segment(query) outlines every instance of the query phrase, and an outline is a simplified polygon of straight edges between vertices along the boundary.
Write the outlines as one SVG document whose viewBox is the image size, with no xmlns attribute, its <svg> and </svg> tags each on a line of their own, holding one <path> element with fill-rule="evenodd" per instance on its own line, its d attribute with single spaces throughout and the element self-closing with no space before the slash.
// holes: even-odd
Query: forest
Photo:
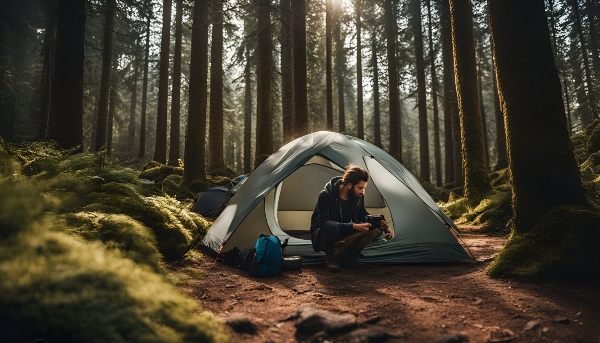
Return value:
<svg viewBox="0 0 600 343">
<path fill-rule="evenodd" d="M 10 342 L 209 342 L 247 341 L 366 342 L 496 342 L 544 340 L 593 341 L 600 339 L 597 299 L 600 293 L 600 128 L 600 2 L 594 0 L 2 0 L 0 8 L 0 340 Z M 286 144 L 319 131 L 336 132 L 374 144 L 404 166 L 460 229 L 475 258 L 472 264 L 379 266 L 350 275 L 366 287 L 376 287 L 382 280 L 399 283 L 396 296 L 379 289 L 375 300 L 364 300 L 366 291 L 339 286 L 318 266 L 306 266 L 299 274 L 258 281 L 239 271 L 217 264 L 198 247 L 215 220 L 191 211 L 200 192 L 209 187 L 230 187 L 237 176 L 249 174 Z M 332 313 L 353 313 L 359 322 L 349 330 L 301 332 L 302 305 L 308 299 Z M 529 313 L 500 304 L 490 289 L 500 289 L 505 302 L 532 303 Z M 238 330 L 230 314 L 247 311 L 250 331 Z M 399 305 L 386 316 L 360 304 L 372 302 L 383 307 L 396 300 Z M 463 288 L 435 283 L 456 276 Z M 409 322 L 402 306 L 419 318 Z M 425 285 L 421 294 L 412 285 Z M 439 324 L 459 316 L 455 323 Z"/>
</svg>

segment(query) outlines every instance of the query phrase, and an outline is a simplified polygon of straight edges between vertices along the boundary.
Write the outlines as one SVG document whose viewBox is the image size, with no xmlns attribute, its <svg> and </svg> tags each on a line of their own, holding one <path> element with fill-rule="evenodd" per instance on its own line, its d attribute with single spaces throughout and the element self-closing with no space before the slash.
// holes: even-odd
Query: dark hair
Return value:
<svg viewBox="0 0 600 343">
<path fill-rule="evenodd" d="M 346 185 L 347 183 L 354 185 L 361 181 L 367 182 L 369 178 L 369 172 L 357 166 L 348 166 L 342 178 L 342 184 Z"/>
</svg>

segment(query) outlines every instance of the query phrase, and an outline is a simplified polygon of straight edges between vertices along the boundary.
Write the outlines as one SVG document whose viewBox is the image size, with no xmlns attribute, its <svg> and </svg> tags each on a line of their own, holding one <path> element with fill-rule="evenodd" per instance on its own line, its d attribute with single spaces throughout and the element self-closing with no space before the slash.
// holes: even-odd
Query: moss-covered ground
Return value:
<svg viewBox="0 0 600 343">
<path fill-rule="evenodd" d="M 511 233 L 504 249 L 495 259 L 488 271 L 489 275 L 496 277 L 512 277 L 524 280 L 561 279 L 576 277 L 596 277 L 600 271 L 600 254 L 596 247 L 600 238 L 600 120 L 596 120 L 586 130 L 572 137 L 572 142 L 587 196 L 592 206 L 588 208 L 569 206 L 563 206 L 552 209 L 533 227 L 519 232 L 512 230 L 512 192 L 508 168 L 491 174 L 493 190 L 481 199 L 467 199 L 453 193 L 448 196 L 448 201 L 439 205 L 457 224 L 481 226 L 481 232 Z"/>
<path fill-rule="evenodd" d="M 135 170 L 106 164 L 101 153 L 74 153 L 46 143 L 33 143 L 17 146 L 10 145 L 0 138 L 0 257 L 0 332 L 7 341 L 85 342 L 222 342 L 227 340 L 220 323 L 210 314 L 201 311 L 196 302 L 180 294 L 166 276 L 162 267 L 165 262 L 183 259 L 205 234 L 209 224 L 154 184 L 141 183 Z"/>
</svg>

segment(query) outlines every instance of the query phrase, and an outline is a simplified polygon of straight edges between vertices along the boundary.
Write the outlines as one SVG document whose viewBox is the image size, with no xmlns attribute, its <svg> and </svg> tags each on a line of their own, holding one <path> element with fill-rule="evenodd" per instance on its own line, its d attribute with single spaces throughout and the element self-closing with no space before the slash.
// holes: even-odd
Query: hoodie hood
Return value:
<svg viewBox="0 0 600 343">
<path fill-rule="evenodd" d="M 333 200 L 335 200 L 340 199 L 339 190 L 339 186 L 340 186 L 342 182 L 342 178 L 341 176 L 337 176 L 333 178 L 325 185 L 325 186 L 324 190 L 329 197 Z"/>
</svg>

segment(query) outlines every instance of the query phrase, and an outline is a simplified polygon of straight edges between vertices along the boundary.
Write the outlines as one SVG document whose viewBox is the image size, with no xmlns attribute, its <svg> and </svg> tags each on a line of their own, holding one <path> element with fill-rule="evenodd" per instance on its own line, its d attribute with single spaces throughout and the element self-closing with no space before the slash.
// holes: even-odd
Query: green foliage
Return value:
<svg viewBox="0 0 600 343">
<path fill-rule="evenodd" d="M 586 130 L 586 138 L 584 148 L 584 152 L 589 155 L 590 154 L 596 153 L 600 151 L 600 119 L 596 119 L 590 124 Z"/>
<path fill-rule="evenodd" d="M 586 208 L 571 206 L 561 206 L 552 209 L 530 230 L 524 233 L 513 231 L 505 246 L 488 270 L 489 275 L 495 277 L 512 277 L 525 280 L 546 279 L 557 279 L 590 275 L 597 275 L 600 271 L 600 256 L 597 252 L 597 246 L 600 239 L 600 215 L 598 211 Z"/>
<path fill-rule="evenodd" d="M 426 190 L 429 195 L 436 197 L 441 201 L 446 202 L 448 201 L 450 195 L 450 191 L 444 188 L 440 188 L 429 182 L 423 182 L 421 184 L 425 190 Z"/>
</svg>

